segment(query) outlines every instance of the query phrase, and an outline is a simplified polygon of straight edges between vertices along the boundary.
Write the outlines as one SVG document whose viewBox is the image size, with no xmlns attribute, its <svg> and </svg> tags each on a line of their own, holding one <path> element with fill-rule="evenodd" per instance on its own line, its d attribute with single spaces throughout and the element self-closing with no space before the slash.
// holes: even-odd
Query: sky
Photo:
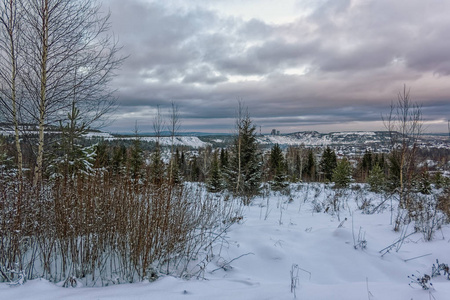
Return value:
<svg viewBox="0 0 450 300">
<path fill-rule="evenodd" d="M 168 115 L 172 101 L 179 109 L 182 132 L 232 132 L 239 101 L 246 107 L 254 123 L 263 134 L 275 129 L 283 133 L 314 130 L 322 132 L 366 130 L 386 130 L 381 120 L 404 87 L 410 91 L 411 100 L 421 106 L 426 132 L 447 132 L 450 114 L 450 1 L 442 0 L 181 0 L 102 0 L 103 9 L 111 12 L 111 29 L 122 48 L 121 54 L 128 57 L 111 83 L 116 92 L 118 106 L 110 124 L 104 130 L 112 132 L 152 131 L 152 125 L 158 106 L 162 114 Z"/>
</svg>

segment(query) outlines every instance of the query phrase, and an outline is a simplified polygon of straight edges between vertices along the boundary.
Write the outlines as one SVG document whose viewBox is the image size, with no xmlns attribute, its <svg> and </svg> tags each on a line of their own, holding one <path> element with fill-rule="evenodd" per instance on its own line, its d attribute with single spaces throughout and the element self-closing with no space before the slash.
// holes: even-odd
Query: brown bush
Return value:
<svg viewBox="0 0 450 300">
<path fill-rule="evenodd" d="M 22 273 L 29 279 L 40 277 L 56 282 L 63 281 L 72 286 L 80 278 L 88 285 L 104 285 L 155 278 L 159 272 L 187 277 L 200 273 L 207 262 L 207 255 L 231 223 L 241 217 L 239 201 L 228 201 L 208 195 L 197 185 L 171 184 L 164 179 L 156 185 L 144 178 L 135 181 L 128 176 L 111 175 L 107 172 L 97 172 L 91 175 L 82 175 L 46 183 L 43 188 L 36 190 L 11 178 L 0 178 L 0 232 L 0 281 L 16 281 Z M 196 259 L 203 259 L 203 263 L 191 263 Z"/>
</svg>

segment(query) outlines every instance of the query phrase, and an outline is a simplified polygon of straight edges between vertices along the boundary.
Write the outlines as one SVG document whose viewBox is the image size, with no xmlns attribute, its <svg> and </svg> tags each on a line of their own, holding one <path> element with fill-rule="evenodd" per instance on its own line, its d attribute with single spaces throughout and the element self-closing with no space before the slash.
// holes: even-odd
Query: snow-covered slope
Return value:
<svg viewBox="0 0 450 300">
<path fill-rule="evenodd" d="M 159 143 L 163 146 L 168 146 L 172 145 L 172 142 L 176 146 L 186 146 L 194 148 L 201 148 L 206 147 L 211 144 L 201 141 L 199 137 L 193 136 L 176 136 L 172 141 L 172 137 L 159 137 Z M 135 139 L 135 137 L 115 137 L 109 134 L 101 135 L 95 133 L 88 136 L 89 137 L 96 137 L 103 138 L 107 140 L 122 139 Z M 158 139 L 157 137 L 140 137 L 140 140 L 146 142 L 156 142 Z"/>
<path fill-rule="evenodd" d="M 195 148 L 200 148 L 208 146 L 209 144 L 202 141 L 197 137 L 195 136 L 176 136 L 173 140 L 173 144 L 177 146 L 179 145 L 182 146 L 187 146 Z M 170 137 L 160 137 L 159 140 L 160 144 L 164 146 L 168 146 L 172 145 L 172 138 Z M 142 137 L 141 140 L 143 141 L 152 142 L 156 142 L 158 138 L 154 137 Z"/>
<path fill-rule="evenodd" d="M 349 300 L 367 299 L 372 300 L 406 299 L 425 300 L 433 299 L 444 300 L 450 295 L 450 281 L 443 276 L 432 278 L 434 289 L 424 290 L 417 284 L 409 285 L 408 276 L 430 274 L 432 265 L 438 258 L 440 262 L 450 263 L 450 229 L 447 225 L 437 232 L 433 241 L 425 242 L 421 233 L 416 233 L 404 239 L 402 244 L 383 255 L 380 251 L 399 239 L 402 233 L 392 231 L 390 207 L 373 214 L 365 214 L 357 208 L 357 202 L 361 204 L 364 199 L 375 204 L 380 203 L 381 198 L 375 194 L 348 190 L 339 214 L 323 213 L 328 199 L 334 192 L 323 185 L 313 184 L 294 188 L 290 196 L 273 195 L 269 198 L 257 198 L 245 211 L 245 217 L 241 224 L 234 224 L 227 234 L 227 239 L 218 241 L 214 255 L 201 278 L 188 281 L 166 276 L 152 283 L 146 282 L 98 288 L 61 288 L 44 280 L 33 280 L 15 288 L 0 283 L 0 299 L 145 299 L 212 299 L 216 300 L 263 299 L 294 299 L 294 289 L 298 299 Z M 355 247 L 359 240 L 368 242 L 365 248 Z M 291 270 L 298 281 L 291 286 Z M 406 229 L 408 234 L 413 231 L 412 226 Z M 322 212 L 316 212 L 320 206 Z"/>
<path fill-rule="evenodd" d="M 296 145 L 319 146 L 325 146 L 331 144 L 332 140 L 329 135 L 325 134 L 321 134 L 317 132 L 313 131 L 307 132 L 302 132 L 285 135 L 266 135 L 258 137 L 258 141 L 262 144 L 273 144 L 277 143 L 281 145 Z"/>
<path fill-rule="evenodd" d="M 296 145 L 317 146 L 340 145 L 361 145 L 385 143 L 389 137 L 387 132 L 379 131 L 378 132 L 372 131 L 361 131 L 343 132 L 321 133 L 314 131 L 307 131 L 303 132 L 299 132 L 283 135 L 266 135 L 258 137 L 258 141 L 263 144 L 273 144 L 277 143 L 281 145 Z"/>
</svg>

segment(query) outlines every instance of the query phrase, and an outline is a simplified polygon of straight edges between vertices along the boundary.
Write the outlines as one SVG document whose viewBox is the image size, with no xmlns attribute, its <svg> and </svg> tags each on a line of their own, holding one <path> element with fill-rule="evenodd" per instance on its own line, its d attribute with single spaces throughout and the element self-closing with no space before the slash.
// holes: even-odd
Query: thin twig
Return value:
<svg viewBox="0 0 450 300">
<path fill-rule="evenodd" d="M 368 281 L 368 277 L 366 277 L 366 286 L 368 294 L 368 299 L 371 300 L 371 297 L 373 297 L 373 294 L 370 292 L 369 287 Z"/>
<path fill-rule="evenodd" d="M 212 273 L 216 271 L 224 268 L 224 266 L 229 265 L 230 265 L 230 263 L 244 256 L 251 255 L 255 255 L 254 253 L 250 252 L 248 253 L 246 253 L 239 256 L 233 259 L 228 262 L 224 263 L 223 266 L 220 267 L 211 271 L 210 273 Z"/>
<path fill-rule="evenodd" d="M 404 260 L 404 262 L 405 262 L 419 258 L 432 255 L 432 253 L 428 253 L 430 254 L 427 254 L 411 258 L 407 259 Z"/>
</svg>

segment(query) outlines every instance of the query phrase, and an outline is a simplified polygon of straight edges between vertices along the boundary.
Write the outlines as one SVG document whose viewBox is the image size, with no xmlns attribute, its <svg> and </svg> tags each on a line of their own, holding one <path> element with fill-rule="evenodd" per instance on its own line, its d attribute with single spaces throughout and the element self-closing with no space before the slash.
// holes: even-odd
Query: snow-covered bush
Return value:
<svg viewBox="0 0 450 300">
<path fill-rule="evenodd" d="M 429 195 L 417 194 L 414 198 L 414 203 L 412 208 L 408 211 L 409 215 L 415 222 L 415 229 L 423 234 L 425 240 L 430 241 L 432 240 L 435 232 L 448 222 L 447 217 L 438 207 L 438 198 L 434 195 Z"/>
</svg>

